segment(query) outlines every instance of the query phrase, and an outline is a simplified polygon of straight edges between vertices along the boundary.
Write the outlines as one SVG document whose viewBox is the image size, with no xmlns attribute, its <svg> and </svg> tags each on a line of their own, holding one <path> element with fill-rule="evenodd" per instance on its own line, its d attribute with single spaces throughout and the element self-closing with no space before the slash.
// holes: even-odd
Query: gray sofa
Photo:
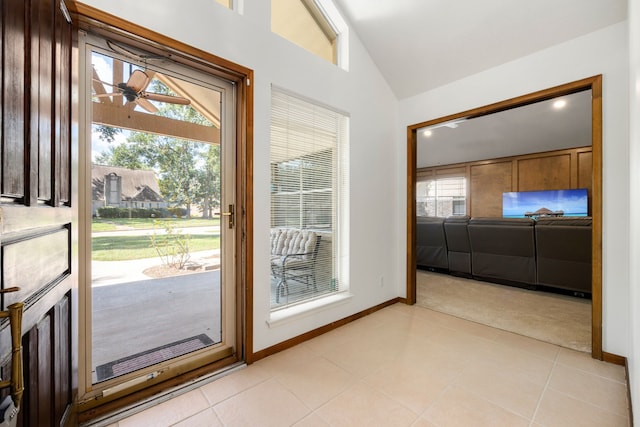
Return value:
<svg viewBox="0 0 640 427">
<path fill-rule="evenodd" d="M 416 259 L 417 265 L 424 268 L 438 270 L 449 270 L 449 265 L 446 240 L 444 230 L 444 218 L 438 217 L 417 217 L 416 228 Z"/>
<path fill-rule="evenodd" d="M 533 288 L 536 284 L 536 255 L 534 225 L 534 220 L 526 218 L 471 218 L 468 227 L 469 237 L 472 254 L 472 273 L 474 277 L 512 285 L 518 285 Z"/>
<path fill-rule="evenodd" d="M 469 216 L 449 216 L 444 221 L 444 228 L 446 240 L 449 266 L 449 273 L 465 277 L 471 277 L 472 273 L 471 264 L 471 249 L 468 231 Z"/>
<path fill-rule="evenodd" d="M 588 217 L 581 217 L 567 218 L 559 217 L 557 218 L 539 218 L 536 223 L 535 228 L 536 239 L 537 279 L 539 285 L 563 289 L 583 293 L 591 293 L 592 273 L 591 251 L 592 245 L 592 219 Z"/>
<path fill-rule="evenodd" d="M 460 276 L 470 277 L 481 280 L 533 289 L 539 287 L 548 288 L 580 296 L 591 296 L 591 247 L 592 219 L 588 217 L 543 217 L 535 220 L 528 218 L 470 218 L 462 215 L 444 218 L 418 217 L 416 226 L 417 266 Z"/>
</svg>

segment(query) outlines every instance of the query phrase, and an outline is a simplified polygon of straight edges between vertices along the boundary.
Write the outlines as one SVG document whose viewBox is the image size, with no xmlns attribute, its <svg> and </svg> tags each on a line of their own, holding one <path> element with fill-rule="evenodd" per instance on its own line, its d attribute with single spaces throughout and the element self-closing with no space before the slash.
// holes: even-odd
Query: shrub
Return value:
<svg viewBox="0 0 640 427">
<path fill-rule="evenodd" d="M 171 222 L 163 222 L 155 220 L 154 223 L 154 229 L 153 233 L 150 237 L 151 242 L 150 246 L 154 248 L 161 259 L 162 264 L 168 267 L 183 269 L 186 265 L 190 258 L 189 242 L 191 236 L 188 234 L 182 234 L 180 230 L 175 230 L 175 225 Z M 155 226 L 163 226 L 165 230 L 165 234 L 157 234 Z"/>
<path fill-rule="evenodd" d="M 186 217 L 187 213 L 187 209 L 178 207 L 171 207 L 167 209 L 169 216 L 177 218 L 182 218 Z"/>
<path fill-rule="evenodd" d="M 98 217 L 103 218 L 164 218 L 170 216 L 169 212 L 165 209 L 127 208 L 106 207 L 102 207 L 97 210 Z"/>
</svg>

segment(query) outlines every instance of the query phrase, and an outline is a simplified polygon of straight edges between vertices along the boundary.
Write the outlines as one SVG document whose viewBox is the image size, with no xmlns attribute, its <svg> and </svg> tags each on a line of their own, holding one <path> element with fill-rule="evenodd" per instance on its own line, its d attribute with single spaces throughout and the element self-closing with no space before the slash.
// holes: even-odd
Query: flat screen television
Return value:
<svg viewBox="0 0 640 427">
<path fill-rule="evenodd" d="M 503 193 L 503 217 L 508 218 L 524 218 L 529 217 L 534 218 L 542 216 L 588 216 L 588 204 L 587 189 L 583 188 L 581 189 L 551 190 L 518 192 L 507 192 Z"/>
</svg>

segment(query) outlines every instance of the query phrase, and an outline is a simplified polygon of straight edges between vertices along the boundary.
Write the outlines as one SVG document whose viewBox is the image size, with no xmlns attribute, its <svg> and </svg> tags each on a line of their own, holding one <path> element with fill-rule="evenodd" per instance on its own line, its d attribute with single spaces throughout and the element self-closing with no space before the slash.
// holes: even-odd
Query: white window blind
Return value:
<svg viewBox="0 0 640 427">
<path fill-rule="evenodd" d="M 430 216 L 445 217 L 453 215 L 466 215 L 466 177 L 449 177 L 447 178 L 430 179 L 418 181 L 416 186 L 417 200 L 416 212 L 417 216 Z"/>
<path fill-rule="evenodd" d="M 346 185 L 347 159 L 346 140 L 347 118 L 338 112 L 309 102 L 277 89 L 272 90 L 270 163 L 271 167 L 271 229 L 301 229 L 313 231 L 321 238 L 313 274 L 314 286 L 306 281 L 287 281 L 288 288 L 277 299 L 275 295 L 277 284 L 283 278 L 272 274 L 272 308 L 278 308 L 339 291 L 341 283 L 337 264 L 340 235 L 340 217 L 346 203 Z"/>
</svg>

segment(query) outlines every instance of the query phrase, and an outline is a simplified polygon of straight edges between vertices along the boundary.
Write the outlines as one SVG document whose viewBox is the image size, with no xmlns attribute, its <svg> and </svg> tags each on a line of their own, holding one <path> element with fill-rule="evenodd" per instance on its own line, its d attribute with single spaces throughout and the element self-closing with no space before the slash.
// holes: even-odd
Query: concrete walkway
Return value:
<svg viewBox="0 0 640 427">
<path fill-rule="evenodd" d="M 125 261 L 92 261 L 92 367 L 93 381 L 97 382 L 96 371 L 97 366 L 204 333 L 215 343 L 221 340 L 221 309 L 222 299 L 220 283 L 220 249 L 190 253 L 189 263 L 199 271 L 162 278 L 154 278 L 145 274 L 146 269 L 163 265 L 159 257 Z M 130 231 L 121 235 L 131 235 Z"/>
<path fill-rule="evenodd" d="M 221 303 L 222 299 L 219 270 L 203 272 L 157 279 L 123 282 L 106 286 L 95 287 L 92 292 L 92 361 L 93 381 L 97 382 L 96 371 L 97 366 L 204 333 L 215 342 L 221 341 Z"/>
<path fill-rule="evenodd" d="M 147 280 L 153 278 L 143 273 L 149 268 L 162 265 L 162 260 L 158 257 L 124 261 L 92 261 L 92 287 L 96 287 L 142 280 Z M 190 253 L 190 262 L 201 266 L 206 270 L 214 269 L 220 265 L 220 249 Z"/>
<path fill-rule="evenodd" d="M 123 228 L 111 231 L 96 232 L 92 232 L 92 237 L 119 236 L 133 236 L 131 235 L 146 236 L 153 235 L 154 233 L 159 234 L 166 234 L 166 230 L 160 226 L 159 228 L 141 229 L 127 229 Z M 205 234 L 209 233 L 214 234 L 219 234 L 220 230 L 220 226 L 206 226 L 204 227 L 178 227 L 173 230 L 177 233 L 186 234 Z"/>
</svg>

